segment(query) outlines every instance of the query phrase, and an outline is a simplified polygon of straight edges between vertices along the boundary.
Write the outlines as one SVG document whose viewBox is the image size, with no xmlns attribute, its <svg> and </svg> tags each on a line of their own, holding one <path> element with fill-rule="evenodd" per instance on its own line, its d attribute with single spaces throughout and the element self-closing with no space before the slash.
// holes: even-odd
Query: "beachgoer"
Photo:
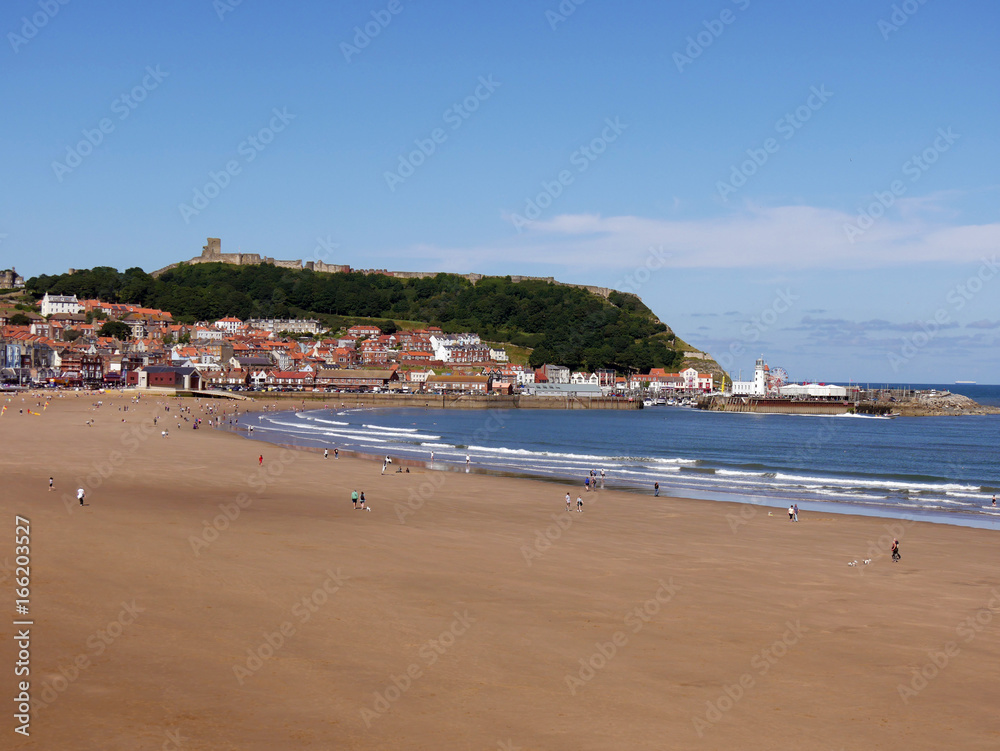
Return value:
<svg viewBox="0 0 1000 751">
<path fill-rule="evenodd" d="M 659 493 L 660 487 L 658 482 L 654 482 L 654 497 L 658 497 Z"/>
<path fill-rule="evenodd" d="M 351 498 L 355 509 L 357 509 L 358 505 L 359 494 L 358 494 L 357 490 L 354 490 L 351 495 Z"/>
<path fill-rule="evenodd" d="M 582 513 L 583 509 L 583 501 L 582 496 L 578 495 L 577 500 L 577 511 Z"/>
<path fill-rule="evenodd" d="M 78 489 L 77 496 L 79 503 L 82 507 L 84 504 L 85 493 L 85 489 L 81 487 Z"/>
<path fill-rule="evenodd" d="M 899 550 L 899 543 L 898 539 L 894 539 L 891 547 L 892 557 L 893 562 L 899 561 L 901 557 Z"/>
<path fill-rule="evenodd" d="M 328 449 L 324 449 L 324 459 L 327 459 L 328 457 Z"/>
<path fill-rule="evenodd" d="M 470 455 L 467 455 L 465 460 L 466 464 L 467 471 L 469 470 L 471 459 Z"/>
<path fill-rule="evenodd" d="M 589 476 L 585 478 L 585 491 L 589 492 L 590 488 L 590 478 Z"/>
<path fill-rule="evenodd" d="M 334 452 L 335 458 L 335 459 L 339 458 L 339 448 L 335 448 Z"/>
<path fill-rule="evenodd" d="M 54 488 L 54 478 L 50 476 L 49 481 L 49 492 L 52 492 Z"/>
<path fill-rule="evenodd" d="M 788 513 L 789 519 L 790 521 L 794 521 L 794 506 L 790 505 L 788 509 Z"/>
<path fill-rule="evenodd" d="M 568 512 L 571 508 L 571 497 L 569 492 L 567 492 L 565 496 L 566 507 Z"/>
<path fill-rule="evenodd" d="M 600 472 L 600 476 L 601 480 L 600 486 L 602 490 L 605 489 L 605 478 L 606 480 L 605 470 L 602 469 Z"/>
<path fill-rule="evenodd" d="M 992 497 L 992 506 L 995 507 L 997 506 L 996 496 L 995 493 Z"/>
<path fill-rule="evenodd" d="M 359 508 L 364 509 L 365 507 L 365 495 L 364 491 L 361 491 L 359 499 Z"/>
<path fill-rule="evenodd" d="M 797 504 L 793 504 L 794 513 L 794 517 L 793 521 L 797 522 L 798 520 L 798 512 L 799 510 Z"/>
</svg>

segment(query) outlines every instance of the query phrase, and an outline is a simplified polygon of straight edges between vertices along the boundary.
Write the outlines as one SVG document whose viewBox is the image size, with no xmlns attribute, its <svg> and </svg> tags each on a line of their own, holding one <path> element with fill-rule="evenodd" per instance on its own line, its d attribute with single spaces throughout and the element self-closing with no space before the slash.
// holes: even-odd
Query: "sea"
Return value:
<svg viewBox="0 0 1000 751">
<path fill-rule="evenodd" d="M 731 413 L 665 406 L 633 411 L 587 410 L 335 409 L 248 414 L 241 422 L 255 425 L 255 440 L 349 451 L 422 461 L 435 470 L 481 472 L 548 479 L 561 485 L 554 495 L 581 488 L 592 471 L 605 474 L 606 487 L 650 494 L 659 482 L 661 495 L 748 503 L 782 509 L 797 502 L 801 512 L 822 511 L 908 519 L 1000 529 L 1000 509 L 991 505 L 992 497 L 1000 492 L 1000 415 L 943 417 L 826 416 Z M 969 396 L 985 406 L 1000 406 L 1000 386 L 940 384 L 885 385 L 889 387 L 948 390 Z"/>
</svg>

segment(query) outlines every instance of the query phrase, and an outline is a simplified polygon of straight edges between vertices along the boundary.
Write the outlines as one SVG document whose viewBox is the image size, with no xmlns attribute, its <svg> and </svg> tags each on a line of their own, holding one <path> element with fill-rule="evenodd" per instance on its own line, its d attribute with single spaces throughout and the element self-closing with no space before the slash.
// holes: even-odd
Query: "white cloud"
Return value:
<svg viewBox="0 0 1000 751">
<path fill-rule="evenodd" d="M 440 261 L 460 259 L 466 265 L 501 259 L 523 263 L 561 264 L 577 268 L 628 268 L 644 265 L 651 257 L 650 248 L 662 249 L 666 268 L 700 268 L 776 267 L 794 269 L 817 268 L 866 268 L 907 265 L 925 262 L 965 263 L 992 256 L 1000 245 L 1000 223 L 977 225 L 948 224 L 941 218 L 949 213 L 929 199 L 911 199 L 891 216 L 882 217 L 850 241 L 845 226 L 856 226 L 857 216 L 837 210 L 805 206 L 766 207 L 753 204 L 725 217 L 684 220 L 589 214 L 561 215 L 530 223 L 525 232 L 487 246 L 461 249 L 422 247 L 413 253 Z"/>
</svg>

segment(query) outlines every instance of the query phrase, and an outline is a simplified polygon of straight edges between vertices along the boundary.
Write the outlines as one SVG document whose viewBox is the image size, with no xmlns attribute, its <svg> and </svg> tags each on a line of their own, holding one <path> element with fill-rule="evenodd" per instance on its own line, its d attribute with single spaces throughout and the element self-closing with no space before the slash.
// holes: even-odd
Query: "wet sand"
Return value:
<svg viewBox="0 0 1000 751">
<path fill-rule="evenodd" d="M 548 482 L 413 468 L 410 474 L 380 473 L 381 462 L 280 448 L 165 418 L 162 403 L 191 405 L 197 415 L 202 402 L 146 396 L 137 407 L 128 396 L 70 395 L 53 401 L 40 417 L 17 413 L 36 404 L 15 395 L 1 421 L 4 531 L 0 536 L 0 584 L 10 615 L 0 622 L 0 672 L 7 697 L 16 697 L 13 613 L 14 516 L 27 517 L 31 528 L 31 737 L 15 734 L 10 700 L 0 726 L 4 748 L 27 749 L 801 749 L 992 749 L 1000 746 L 994 666 L 1000 662 L 1000 582 L 995 531 L 830 514 L 803 514 L 798 525 L 761 507 L 570 488 Z M 364 489 L 372 512 L 354 511 L 349 494 Z M 565 491 L 584 498 L 584 513 L 565 512 Z M 890 563 L 887 545 L 893 535 L 902 539 L 902 562 Z M 81 482 L 87 489 L 86 507 L 74 500 Z"/>
</svg>

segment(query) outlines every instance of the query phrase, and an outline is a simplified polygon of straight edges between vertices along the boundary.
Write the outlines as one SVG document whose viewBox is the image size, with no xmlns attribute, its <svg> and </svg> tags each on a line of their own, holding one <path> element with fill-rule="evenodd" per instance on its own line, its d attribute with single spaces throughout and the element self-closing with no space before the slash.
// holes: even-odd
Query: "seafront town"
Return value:
<svg viewBox="0 0 1000 751">
<path fill-rule="evenodd" d="M 657 367 L 643 374 L 602 369 L 591 372 L 574 371 L 556 363 L 535 368 L 512 361 L 503 345 L 484 342 L 477 333 L 445 333 L 437 325 L 413 330 L 384 329 L 374 324 L 357 324 L 338 331 L 324 331 L 321 323 L 313 319 L 257 319 L 244 321 L 231 316 L 189 325 L 178 323 L 166 311 L 73 296 L 45 294 L 36 312 L 0 307 L 0 377 L 5 385 L 104 388 L 161 386 L 188 390 L 267 391 L 337 391 L 483 394 L 590 397 L 665 392 L 688 395 L 713 392 L 715 376 L 690 366 L 674 374 Z"/>
</svg>

